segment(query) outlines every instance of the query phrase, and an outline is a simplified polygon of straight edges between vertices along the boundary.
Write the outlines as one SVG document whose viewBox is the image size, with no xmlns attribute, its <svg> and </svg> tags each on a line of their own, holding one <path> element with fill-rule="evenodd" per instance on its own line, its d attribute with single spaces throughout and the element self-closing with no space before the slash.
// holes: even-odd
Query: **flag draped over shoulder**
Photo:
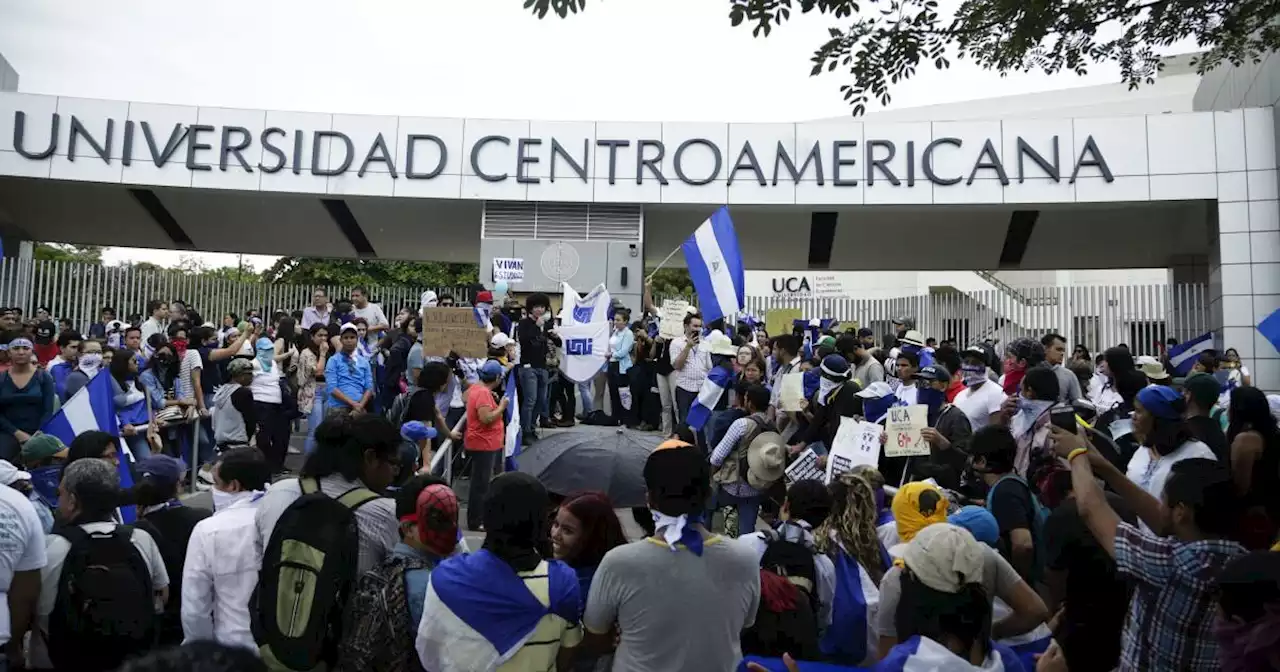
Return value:
<svg viewBox="0 0 1280 672">
<path fill-rule="evenodd" d="M 543 605 L 508 564 L 486 549 L 471 554 L 449 557 L 433 570 L 428 581 L 423 616 L 418 627 L 415 647 L 424 668 L 435 672 L 492 671 L 512 657 L 533 633 L 542 617 L 555 613 L 571 623 L 579 619 L 581 596 L 576 573 L 560 561 L 544 561 L 551 604 Z"/>
<path fill-rule="evenodd" d="M 1169 360 L 1178 376 L 1187 376 L 1201 353 L 1212 350 L 1214 346 L 1211 331 L 1169 348 L 1168 352 Z"/>
<path fill-rule="evenodd" d="M 687 415 L 686 423 L 696 431 L 700 431 L 710 418 L 712 412 L 715 408 L 723 395 L 733 383 L 734 377 L 732 372 L 719 365 L 710 370 L 696 398 L 692 403 Z"/>
<path fill-rule="evenodd" d="M 819 644 L 823 654 L 838 660 L 858 662 L 866 659 L 871 643 L 878 638 L 868 628 L 879 601 L 879 589 L 858 562 L 842 549 L 835 553 L 833 562 L 835 569 L 835 590 L 832 607 L 832 620 Z"/>
<path fill-rule="evenodd" d="M 874 669 L 878 672 L 912 672 L 918 670 L 937 670 L 952 669 L 959 658 L 943 645 L 917 635 L 894 647 L 886 657 L 878 663 Z M 1006 672 L 1024 669 L 1016 655 L 1005 646 L 998 644 L 994 644 L 989 660 L 990 664 L 982 667 L 983 672 Z"/>
<path fill-rule="evenodd" d="M 698 227 L 692 236 L 683 243 L 682 248 L 691 279 L 697 292 L 705 323 L 743 311 L 745 304 L 745 271 L 734 227 L 727 207 L 722 206 Z"/>
<path fill-rule="evenodd" d="M 54 416 L 41 427 L 42 432 L 55 436 L 68 445 L 81 433 L 96 430 L 105 432 L 115 437 L 120 437 L 120 425 L 114 405 L 114 394 L 109 373 L 100 372 L 64 404 Z M 133 457 L 124 440 L 118 440 L 120 486 L 129 489 L 133 484 L 131 467 Z M 135 507 L 121 507 L 121 515 L 124 522 L 129 523 L 135 519 Z"/>
</svg>

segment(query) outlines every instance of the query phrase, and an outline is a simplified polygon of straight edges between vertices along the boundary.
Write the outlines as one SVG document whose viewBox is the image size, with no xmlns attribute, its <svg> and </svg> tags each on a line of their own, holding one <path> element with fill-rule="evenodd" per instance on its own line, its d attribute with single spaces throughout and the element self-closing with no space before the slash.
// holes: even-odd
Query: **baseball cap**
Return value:
<svg viewBox="0 0 1280 672">
<path fill-rule="evenodd" d="M 856 396 L 866 399 L 878 399 L 892 395 L 893 391 L 888 384 L 882 381 L 873 382 L 864 389 L 856 393 Z"/>
<path fill-rule="evenodd" d="M 917 372 L 916 377 L 920 379 L 943 382 L 950 382 L 952 376 L 945 366 L 938 364 L 934 364 L 923 367 Z"/>
<path fill-rule="evenodd" d="M 348 331 L 359 332 L 357 327 L 354 323 L 348 322 L 341 325 L 339 332 L 340 334 L 344 333 Z"/>
<path fill-rule="evenodd" d="M 125 326 L 124 322 L 120 320 L 113 320 L 108 322 L 105 326 L 107 332 L 113 332 L 123 330 Z"/>
<path fill-rule="evenodd" d="M 503 366 L 495 360 L 488 360 L 482 365 L 478 371 L 479 379 L 485 382 L 491 382 L 498 379 L 503 373 Z"/>
<path fill-rule="evenodd" d="M 161 484 L 172 484 L 180 481 L 185 470 L 185 466 L 182 461 L 170 456 L 161 454 L 155 454 L 138 461 L 136 465 L 136 470 L 140 477 Z"/>
<path fill-rule="evenodd" d="M 475 301 L 477 303 L 484 303 L 493 304 L 493 295 L 491 291 L 485 290 L 486 291 L 481 291 L 476 294 Z"/>
<path fill-rule="evenodd" d="M 857 334 L 856 334 L 858 338 L 870 337 L 874 337 L 874 331 L 869 328 L 864 327 L 857 330 Z"/>
<path fill-rule="evenodd" d="M 403 424 L 401 428 L 401 437 L 412 442 L 434 439 L 437 435 L 437 430 L 433 427 L 427 425 L 420 421 L 410 421 Z"/>
<path fill-rule="evenodd" d="M 57 436 L 37 432 L 21 448 L 21 459 L 25 462 L 37 462 L 51 458 L 66 459 L 69 449 Z"/>
<path fill-rule="evenodd" d="M 233 376 L 252 371 L 252 363 L 250 360 L 242 358 L 235 358 L 230 361 L 227 366 L 228 375 Z"/>
<path fill-rule="evenodd" d="M 816 347 L 821 348 L 830 348 L 834 349 L 836 344 L 836 340 L 833 336 L 827 335 L 817 341 Z"/>
<path fill-rule="evenodd" d="M 491 348 L 503 348 L 515 342 L 505 334 L 499 333 L 493 336 L 490 341 Z"/>
</svg>

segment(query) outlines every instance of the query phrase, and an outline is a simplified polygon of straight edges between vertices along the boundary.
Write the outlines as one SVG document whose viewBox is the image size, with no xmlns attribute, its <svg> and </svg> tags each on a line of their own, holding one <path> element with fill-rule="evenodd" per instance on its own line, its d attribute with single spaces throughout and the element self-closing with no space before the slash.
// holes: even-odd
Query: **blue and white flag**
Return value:
<svg viewBox="0 0 1280 672">
<path fill-rule="evenodd" d="M 547 576 L 549 605 L 544 605 L 507 563 L 485 549 L 474 553 L 447 558 L 432 571 L 428 580 L 422 618 L 418 624 L 415 648 L 423 668 L 435 672 L 492 671 L 512 658 L 534 633 L 538 623 L 548 613 L 558 615 L 570 623 L 578 622 L 582 598 L 576 573 L 560 561 L 545 561 L 538 571 Z"/>
<path fill-rule="evenodd" d="M 505 397 L 510 400 L 504 413 L 505 431 L 504 451 L 506 467 L 506 471 L 516 471 L 516 459 L 521 452 L 522 446 L 521 423 L 519 404 L 517 393 L 517 368 L 513 368 L 508 374 L 505 386 Z"/>
<path fill-rule="evenodd" d="M 709 420 L 712 412 L 716 407 L 724 393 L 733 385 L 734 377 L 732 371 L 720 366 L 711 368 L 697 396 L 691 405 L 686 418 L 686 423 L 696 431 L 700 431 Z"/>
<path fill-rule="evenodd" d="M 831 622 L 820 642 L 820 649 L 826 657 L 855 665 L 865 660 L 869 651 L 874 651 L 878 637 L 870 626 L 872 617 L 879 604 L 879 590 L 861 565 L 841 548 L 833 559 L 835 570 L 835 589 L 832 605 Z"/>
<path fill-rule="evenodd" d="M 603 283 L 597 286 L 584 296 L 580 296 L 568 283 L 562 283 L 564 293 L 560 317 L 562 326 L 568 326 L 610 322 L 609 311 L 611 301 L 610 294 Z"/>
<path fill-rule="evenodd" d="M 1276 350 L 1280 353 L 1280 309 L 1277 309 L 1255 326 L 1259 333 L 1271 343 Z"/>
<path fill-rule="evenodd" d="M 120 426 L 115 407 L 110 374 L 98 373 L 61 407 L 57 413 L 40 428 L 42 432 L 55 436 L 68 445 L 81 433 L 96 430 L 103 431 L 116 437 L 120 436 Z M 119 440 L 119 466 L 120 484 L 122 488 L 130 488 L 133 484 L 131 467 L 133 457 L 125 441 Z M 124 522 L 129 523 L 136 519 L 134 506 L 121 507 L 121 515 Z"/>
<path fill-rule="evenodd" d="M 1202 335 L 1169 348 L 1168 352 L 1169 360 L 1177 375 L 1182 376 L 1188 375 L 1200 354 L 1215 348 L 1211 331 Z"/>
<path fill-rule="evenodd" d="M 571 380 L 577 383 L 586 383 L 605 367 L 609 356 L 609 335 L 610 328 L 608 322 L 592 323 L 557 327 L 556 333 L 561 339 L 563 353 L 560 363 L 560 371 Z"/>
<path fill-rule="evenodd" d="M 943 645 L 930 639 L 917 635 L 892 648 L 890 653 L 875 666 L 876 672 L 911 672 L 927 670 L 981 670 L 981 672 L 1011 672 L 1025 669 L 1017 657 L 1007 646 L 995 643 L 986 660 L 979 666 L 975 667 Z"/>
<path fill-rule="evenodd" d="M 682 249 L 694 287 L 698 295 L 705 323 L 709 323 L 727 315 L 743 312 L 745 304 L 745 280 L 744 267 L 735 231 L 727 207 L 722 206 L 697 228 L 693 235 L 683 243 Z"/>
</svg>

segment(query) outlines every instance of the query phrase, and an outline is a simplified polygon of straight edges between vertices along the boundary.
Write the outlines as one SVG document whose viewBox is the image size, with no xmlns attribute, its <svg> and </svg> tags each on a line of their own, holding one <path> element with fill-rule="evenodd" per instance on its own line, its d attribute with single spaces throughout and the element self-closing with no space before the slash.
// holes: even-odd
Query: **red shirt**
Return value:
<svg viewBox="0 0 1280 672">
<path fill-rule="evenodd" d="M 487 425 L 482 423 L 479 413 L 480 408 L 496 408 L 497 404 L 494 399 L 492 391 L 482 384 L 474 384 L 468 389 L 466 399 L 466 423 L 464 437 L 465 450 L 487 452 L 502 450 L 505 442 L 505 426 L 501 415 Z"/>
<path fill-rule="evenodd" d="M 947 403 L 954 403 L 954 400 L 959 393 L 965 389 L 962 379 L 958 377 L 952 379 L 951 383 L 945 392 Z"/>
</svg>

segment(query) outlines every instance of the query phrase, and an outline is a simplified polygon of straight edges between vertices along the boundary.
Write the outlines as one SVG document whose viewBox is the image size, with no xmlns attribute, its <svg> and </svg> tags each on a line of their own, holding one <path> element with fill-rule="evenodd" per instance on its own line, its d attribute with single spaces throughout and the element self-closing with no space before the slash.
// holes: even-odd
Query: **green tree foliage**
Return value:
<svg viewBox="0 0 1280 672">
<path fill-rule="evenodd" d="M 34 260 L 72 262 L 99 264 L 102 260 L 102 247 L 98 246 L 38 242 L 34 244 L 33 255 Z"/>
<path fill-rule="evenodd" d="M 402 285 L 425 286 L 454 286 L 475 283 L 478 278 L 478 265 L 461 263 L 384 261 L 355 259 L 332 259 L 289 257 L 283 257 L 270 268 L 262 272 L 259 277 L 260 281 L 276 283 L 331 285 Z"/>
<path fill-rule="evenodd" d="M 665 267 L 655 272 L 647 271 L 654 274 L 651 281 L 651 291 L 655 297 L 679 295 L 691 297 L 694 293 L 694 288 L 688 270 L 684 268 L 677 268 Z"/>
<path fill-rule="evenodd" d="M 1160 67 L 1160 49 L 1190 41 L 1203 51 L 1196 63 L 1201 74 L 1225 62 L 1238 65 L 1280 48 L 1280 0 L 967 0 L 945 3 L 955 12 L 944 17 L 937 0 L 728 0 L 728 18 L 733 26 L 750 26 L 754 36 L 765 37 L 797 13 L 830 16 L 829 39 L 814 51 L 810 75 L 842 70 L 850 80 L 840 88 L 855 115 L 861 115 L 872 98 L 888 105 L 891 86 L 914 75 L 922 65 L 946 70 L 953 59 L 970 59 L 984 69 L 1001 72 L 1085 73 L 1091 64 L 1115 63 L 1131 88 L 1153 81 Z M 524 0 L 524 6 L 540 19 L 552 13 L 562 18 L 586 9 L 586 0 Z"/>
</svg>

